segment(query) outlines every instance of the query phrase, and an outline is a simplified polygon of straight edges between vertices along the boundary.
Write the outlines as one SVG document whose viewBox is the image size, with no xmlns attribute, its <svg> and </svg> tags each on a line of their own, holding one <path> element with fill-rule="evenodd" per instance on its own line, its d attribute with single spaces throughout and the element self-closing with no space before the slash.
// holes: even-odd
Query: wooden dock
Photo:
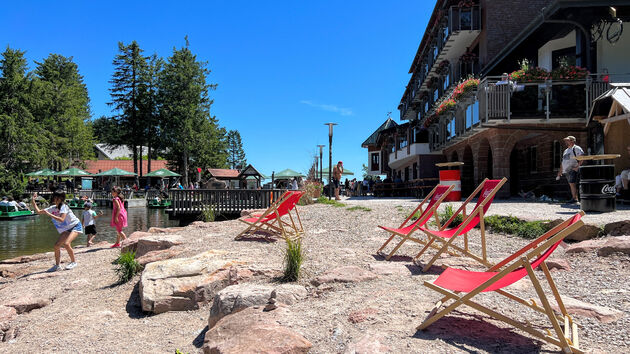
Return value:
<svg viewBox="0 0 630 354">
<path fill-rule="evenodd" d="M 228 215 L 240 214 L 241 210 L 254 209 L 265 209 L 269 207 L 273 201 L 277 200 L 286 190 L 278 189 L 264 189 L 258 190 L 236 189 L 197 189 L 193 190 L 169 190 L 169 197 L 172 202 L 172 207 L 166 210 L 171 218 L 183 218 L 201 214 L 201 212 L 210 207 L 214 208 L 215 214 Z"/>
</svg>

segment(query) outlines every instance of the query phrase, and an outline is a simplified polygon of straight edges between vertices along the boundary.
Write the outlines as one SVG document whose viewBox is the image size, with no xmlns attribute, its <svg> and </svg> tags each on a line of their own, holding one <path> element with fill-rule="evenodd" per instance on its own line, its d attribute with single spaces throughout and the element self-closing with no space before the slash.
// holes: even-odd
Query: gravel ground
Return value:
<svg viewBox="0 0 630 354">
<path fill-rule="evenodd" d="M 368 207 L 372 211 L 352 210 L 317 204 L 299 208 L 306 232 L 303 243 L 306 254 L 301 283 L 309 289 L 310 297 L 290 307 L 292 315 L 281 320 L 283 324 L 303 334 L 313 344 L 312 353 L 342 352 L 364 335 L 377 338 L 394 353 L 455 352 L 507 353 L 556 352 L 556 347 L 543 344 L 526 334 L 468 308 L 464 307 L 437 322 L 426 331 L 416 332 L 415 327 L 420 324 L 439 296 L 422 285 L 423 281 L 433 281 L 442 268 L 435 267 L 425 274 L 406 257 L 417 253 L 418 246 L 409 242 L 402 247 L 392 263 L 374 254 L 388 236 L 377 225 L 397 226 L 405 217 L 404 212 L 416 206 L 415 200 L 361 200 L 346 200 L 348 204 Z M 129 283 L 117 286 L 111 262 L 119 255 L 117 249 L 94 248 L 77 250 L 78 267 L 73 270 L 60 272 L 54 277 L 35 280 L 28 276 L 17 279 L 0 278 L 0 302 L 28 294 L 55 298 L 51 305 L 19 316 L 12 324 L 20 329 L 19 336 L 9 343 L 0 343 L 1 352 L 105 352 L 172 353 L 177 349 L 187 352 L 200 352 L 209 312 L 209 305 L 193 311 L 148 315 L 141 312 L 137 290 L 139 276 Z M 581 347 L 588 351 L 628 352 L 630 287 L 625 281 L 630 273 L 630 256 L 598 257 L 594 254 L 564 255 L 563 248 L 558 248 L 552 258 L 567 258 L 572 267 L 572 271 L 553 271 L 560 293 L 594 304 L 624 311 L 621 320 L 606 324 L 581 316 L 574 316 L 580 327 Z M 211 249 L 227 249 L 226 259 L 244 260 L 262 268 L 281 269 L 283 242 L 234 241 L 233 237 L 243 229 L 242 223 L 234 220 L 214 223 L 208 228 L 188 227 L 179 233 L 187 237 L 185 257 Z M 325 284 L 316 288 L 309 284 L 313 278 L 339 266 L 355 265 L 368 270 L 371 265 L 396 264 L 404 270 L 400 274 L 382 275 L 371 281 L 347 284 Z M 541 317 L 521 306 L 515 306 L 492 294 L 484 294 L 476 299 L 481 303 L 517 318 L 528 318 L 533 325 L 544 325 Z M 494 260 L 502 259 L 529 242 L 523 239 L 497 234 L 488 234 L 488 253 Z M 32 273 L 42 272 L 50 267 L 53 258 L 23 264 Z M 535 297 L 534 287 L 516 283 L 512 291 L 526 298 Z M 347 319 L 355 311 L 367 313 L 365 321 L 353 323 Z M 489 211 L 518 210 L 516 206 L 501 202 Z M 479 232 L 475 229 L 469 234 L 473 251 L 478 249 Z M 470 263 L 450 257 L 441 262 Z M 530 210 L 533 204 L 518 204 Z"/>
</svg>

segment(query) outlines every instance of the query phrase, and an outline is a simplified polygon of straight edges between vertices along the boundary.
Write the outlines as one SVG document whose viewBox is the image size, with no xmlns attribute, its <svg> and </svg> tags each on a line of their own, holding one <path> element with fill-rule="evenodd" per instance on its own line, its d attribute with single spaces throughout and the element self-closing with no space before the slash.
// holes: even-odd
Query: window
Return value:
<svg viewBox="0 0 630 354">
<path fill-rule="evenodd" d="M 405 135 L 398 138 L 398 149 L 400 150 L 404 148 L 408 145 L 407 136 Z"/>
<path fill-rule="evenodd" d="M 435 46 L 433 48 L 433 58 L 434 60 L 437 59 L 439 52 L 438 48 L 439 47 Z"/>
<path fill-rule="evenodd" d="M 468 129 L 475 125 L 479 123 L 479 103 L 480 102 L 476 101 L 474 103 L 466 108 L 466 129 Z"/>
<path fill-rule="evenodd" d="M 445 90 L 446 91 L 450 85 L 450 74 L 448 74 L 444 77 L 443 84 L 443 90 Z"/>
<path fill-rule="evenodd" d="M 433 93 L 433 102 L 437 101 L 439 97 L 439 90 L 437 89 L 435 89 Z"/>
<path fill-rule="evenodd" d="M 404 182 L 409 181 L 409 167 L 405 167 L 404 172 Z"/>
<path fill-rule="evenodd" d="M 552 155 L 553 166 L 553 170 L 557 170 L 561 167 L 562 153 L 563 153 L 562 146 L 560 141 L 553 141 L 553 146 L 552 150 L 553 156 Z"/>
<path fill-rule="evenodd" d="M 377 151 L 376 153 L 371 153 L 371 160 L 370 167 L 371 165 L 370 171 L 379 171 L 380 173 L 380 155 Z"/>
<path fill-rule="evenodd" d="M 413 178 L 414 180 L 418 178 L 418 165 L 419 164 L 415 163 L 413 165 L 413 174 L 412 172 Z"/>
<path fill-rule="evenodd" d="M 425 102 L 424 109 L 425 114 L 429 109 L 429 102 L 428 100 Z"/>
<path fill-rule="evenodd" d="M 530 146 L 528 150 L 529 156 L 529 169 L 531 173 L 533 173 L 537 172 L 537 161 L 538 163 L 537 154 L 537 147 L 535 146 Z"/>
<path fill-rule="evenodd" d="M 443 41 L 446 42 L 448 38 L 449 33 L 449 29 L 448 26 L 444 26 L 443 31 Z"/>
</svg>

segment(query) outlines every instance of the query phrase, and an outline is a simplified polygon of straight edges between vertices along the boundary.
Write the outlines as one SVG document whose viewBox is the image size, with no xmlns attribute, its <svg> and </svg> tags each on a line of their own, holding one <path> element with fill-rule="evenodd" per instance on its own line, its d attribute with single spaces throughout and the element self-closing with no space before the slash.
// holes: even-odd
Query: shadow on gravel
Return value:
<svg viewBox="0 0 630 354">
<path fill-rule="evenodd" d="M 387 261 L 390 262 L 410 262 L 414 259 L 410 256 L 402 256 L 394 255 Z M 372 256 L 375 260 L 380 261 L 386 261 L 385 256 L 381 254 L 373 254 Z"/>
<path fill-rule="evenodd" d="M 412 275 L 437 275 L 441 274 L 444 270 L 442 267 L 434 265 L 431 266 L 427 272 L 422 272 L 422 267 L 423 269 L 424 265 L 412 264 L 406 265 L 407 269 L 408 268 Z"/>
<path fill-rule="evenodd" d="M 130 295 L 125 308 L 130 318 L 135 319 L 139 319 L 144 318 L 149 316 L 142 311 L 141 303 L 139 293 L 139 282 L 137 282 L 132 291 Z"/>
<path fill-rule="evenodd" d="M 193 341 L 192 344 L 197 348 L 202 348 L 203 345 L 206 332 L 209 330 L 208 326 L 205 327 L 205 328 L 201 330 L 201 331 L 198 335 Z"/>
<path fill-rule="evenodd" d="M 426 340 L 435 340 L 439 339 L 460 351 L 472 353 L 476 353 L 482 351 L 493 353 L 538 353 L 542 351 L 541 347 L 542 343 L 534 339 L 525 336 L 509 328 L 501 328 L 487 321 L 489 318 L 476 315 L 465 314 L 455 311 L 437 321 L 423 331 L 417 331 L 413 337 Z M 467 316 L 461 317 L 457 315 Z"/>
</svg>

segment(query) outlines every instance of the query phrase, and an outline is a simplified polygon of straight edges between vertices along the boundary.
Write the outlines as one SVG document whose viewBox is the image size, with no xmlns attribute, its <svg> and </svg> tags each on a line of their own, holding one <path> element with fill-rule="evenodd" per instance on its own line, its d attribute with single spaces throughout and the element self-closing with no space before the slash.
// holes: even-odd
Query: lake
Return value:
<svg viewBox="0 0 630 354">
<path fill-rule="evenodd" d="M 0 260 L 11 258 L 19 256 L 52 251 L 59 234 L 52 223 L 50 217 L 41 215 L 22 219 L 7 221 L 0 221 Z M 124 229 L 127 236 L 135 231 L 145 231 L 152 227 L 165 227 L 178 226 L 178 220 L 168 220 L 168 214 L 159 209 L 137 208 L 128 208 L 128 227 Z M 94 208 L 98 213 L 101 209 L 105 214 L 95 220 L 97 235 L 93 242 L 107 241 L 114 243 L 117 235 L 115 229 L 109 226 L 111 219 L 111 208 Z M 80 234 L 72 245 L 86 245 L 86 239 L 85 234 Z M 81 219 L 82 210 L 76 209 L 73 212 Z"/>
</svg>

